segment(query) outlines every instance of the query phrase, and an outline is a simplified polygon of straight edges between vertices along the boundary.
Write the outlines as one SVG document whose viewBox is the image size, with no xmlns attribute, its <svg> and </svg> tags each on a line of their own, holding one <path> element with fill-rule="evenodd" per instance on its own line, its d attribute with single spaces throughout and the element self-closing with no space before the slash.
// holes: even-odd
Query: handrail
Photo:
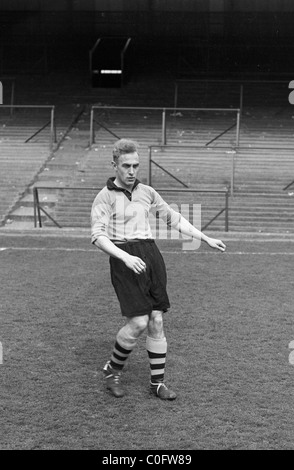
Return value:
<svg viewBox="0 0 294 470">
<path fill-rule="evenodd" d="M 99 187 L 89 187 L 49 186 L 41 186 L 35 185 L 33 188 L 34 216 L 34 227 L 42 228 L 41 211 L 59 228 L 62 228 L 60 224 L 40 205 L 39 196 L 39 190 L 43 189 L 60 190 L 78 190 L 99 191 L 103 188 Z M 215 220 L 225 211 L 225 231 L 228 232 L 229 230 L 229 196 L 230 192 L 228 188 L 221 190 L 208 189 L 204 190 L 200 190 L 189 188 L 174 188 L 176 189 L 168 188 L 156 188 L 156 191 L 161 192 L 185 192 L 202 193 L 206 193 L 225 194 L 225 207 L 218 212 L 206 225 L 200 229 L 205 230 Z"/>
<path fill-rule="evenodd" d="M 96 109 L 109 110 L 127 110 L 162 111 L 162 122 L 161 127 L 162 141 L 162 145 L 167 145 L 166 132 L 166 112 L 171 111 L 175 112 L 175 107 L 151 107 L 129 106 L 112 106 L 92 105 L 90 115 L 90 126 L 89 147 L 91 148 L 95 141 L 94 117 L 94 113 Z M 230 112 L 237 113 L 236 126 L 236 145 L 238 146 L 240 142 L 240 108 L 207 108 L 203 107 L 195 108 L 188 108 L 185 107 L 181 108 L 177 108 L 177 111 L 186 111 L 191 112 L 196 111 L 219 112 Z"/>
<path fill-rule="evenodd" d="M 49 146 L 50 150 L 53 150 L 53 144 L 56 143 L 56 135 L 55 114 L 55 106 L 53 105 L 1 105 L 0 109 L 4 108 L 15 109 L 50 109 L 51 111 L 50 121 L 49 121 L 40 129 L 33 135 L 25 141 L 26 143 L 50 124 L 50 137 Z"/>
<path fill-rule="evenodd" d="M 137 110 L 161 110 L 165 109 L 167 111 L 173 111 L 175 107 L 154 107 L 126 106 L 118 106 L 92 105 L 92 108 L 95 109 L 101 108 L 102 109 L 125 109 L 132 110 L 130 109 Z M 184 107 L 180 107 L 182 108 L 177 108 L 178 111 L 217 111 L 232 112 L 236 112 L 240 110 L 239 108 L 214 108 L 200 107 L 196 108 Z"/>
</svg>

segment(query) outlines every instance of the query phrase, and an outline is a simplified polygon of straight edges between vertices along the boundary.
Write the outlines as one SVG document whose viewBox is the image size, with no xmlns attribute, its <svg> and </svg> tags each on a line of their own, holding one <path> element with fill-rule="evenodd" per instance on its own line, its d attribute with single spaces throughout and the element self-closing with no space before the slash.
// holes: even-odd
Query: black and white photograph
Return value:
<svg viewBox="0 0 294 470">
<path fill-rule="evenodd" d="M 294 450 L 293 380 L 294 376 L 293 275 L 294 245 L 294 0 L 0 0 L 0 450 L 97 450 L 96 465 L 132 467 L 191 466 L 199 462 L 196 451 L 259 451 Z"/>
</svg>

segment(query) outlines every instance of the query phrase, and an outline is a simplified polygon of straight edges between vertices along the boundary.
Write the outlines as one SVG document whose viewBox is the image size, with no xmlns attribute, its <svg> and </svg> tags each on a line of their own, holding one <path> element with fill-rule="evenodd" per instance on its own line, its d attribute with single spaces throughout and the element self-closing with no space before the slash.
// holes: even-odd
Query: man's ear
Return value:
<svg viewBox="0 0 294 470">
<path fill-rule="evenodd" d="M 114 161 L 112 161 L 111 164 L 114 170 L 115 169 L 117 168 L 117 163 Z"/>
</svg>

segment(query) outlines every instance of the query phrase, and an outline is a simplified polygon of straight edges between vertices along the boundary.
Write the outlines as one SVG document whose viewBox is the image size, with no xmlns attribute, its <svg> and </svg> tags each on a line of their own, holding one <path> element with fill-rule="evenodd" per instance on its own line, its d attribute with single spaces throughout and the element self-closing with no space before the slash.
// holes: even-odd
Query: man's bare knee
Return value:
<svg viewBox="0 0 294 470">
<path fill-rule="evenodd" d="M 149 318 L 148 314 L 143 316 L 139 316 L 133 317 L 127 320 L 125 327 L 130 333 L 133 336 L 137 338 L 145 331 L 148 325 Z"/>
<path fill-rule="evenodd" d="M 163 312 L 161 311 L 155 310 L 151 313 L 148 325 L 148 334 L 151 336 L 155 338 L 162 338 L 164 337 L 163 324 Z"/>
</svg>

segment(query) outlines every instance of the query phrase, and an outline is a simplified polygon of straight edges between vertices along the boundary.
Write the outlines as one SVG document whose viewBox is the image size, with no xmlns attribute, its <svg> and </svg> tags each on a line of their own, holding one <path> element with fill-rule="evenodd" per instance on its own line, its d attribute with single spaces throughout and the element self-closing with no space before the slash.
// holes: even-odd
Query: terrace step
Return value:
<svg viewBox="0 0 294 470">
<path fill-rule="evenodd" d="M 294 231 L 291 224 L 292 201 L 290 196 L 291 188 L 285 194 L 282 189 L 294 179 L 294 165 L 292 154 L 294 139 L 292 111 L 277 109 L 272 108 L 250 110 L 245 107 L 241 121 L 240 144 L 242 148 L 235 154 L 236 132 L 235 127 L 218 138 L 219 134 L 234 124 L 236 117 L 229 112 L 208 113 L 183 111 L 175 116 L 173 110 L 166 111 L 167 144 L 185 145 L 185 148 L 167 148 L 153 153 L 153 159 L 190 186 L 199 189 L 225 189 L 231 182 L 233 157 L 235 161 L 234 176 L 234 197 L 230 197 L 230 226 L 234 230 L 248 230 L 248 226 L 255 230 L 278 230 L 282 228 Z M 30 167 L 38 166 L 41 141 L 48 136 L 47 128 L 33 143 L 24 144 L 22 140 L 38 126 L 43 119 L 27 121 L 26 128 L 22 128 L 15 116 L 15 127 L 9 120 L 6 127 L 0 128 L 0 165 L 7 176 L 12 175 L 17 190 L 17 198 L 24 192 L 24 196 L 19 199 L 14 212 L 8 215 L 15 221 L 28 219 L 32 222 L 33 212 L 32 182 L 42 188 L 39 193 L 40 202 L 68 225 L 73 224 L 89 226 L 89 212 L 96 191 L 46 190 L 45 186 L 103 187 L 108 177 L 113 175 L 111 164 L 112 156 L 112 146 L 117 138 L 95 123 L 96 143 L 89 149 L 88 114 L 84 114 L 56 152 L 40 164 L 33 178 L 21 186 L 24 176 L 28 177 Z M 104 108 L 97 111 L 97 121 L 106 126 L 119 137 L 130 137 L 139 141 L 141 165 L 140 180 L 147 183 L 149 146 L 162 144 L 161 122 L 162 111 L 150 112 L 146 109 L 141 112 L 121 110 L 108 110 Z M 114 92 L 107 92 L 103 102 L 125 104 L 144 102 L 151 104 L 147 88 L 135 92 L 131 85 L 124 95 Z M 208 220 L 218 209 L 224 206 L 224 195 L 216 197 L 201 193 L 193 196 L 193 200 L 202 204 L 204 221 Z M 183 187 L 163 171 L 152 166 L 152 184 L 158 188 Z M 224 218 L 223 214 L 211 227 L 223 228 Z M 173 200 L 185 203 L 190 201 L 188 196 L 183 194 Z M 189 149 L 189 145 L 203 146 L 217 137 L 207 148 Z M 83 93 L 96 101 L 93 89 Z M 7 196 L 15 201 L 14 193 L 7 192 Z M 7 165 L 13 162 L 16 172 Z M 64 92 L 75 96 L 73 90 Z M 198 89 L 197 99 L 202 96 Z M 164 90 L 164 81 L 159 86 Z M 189 103 L 194 102 L 190 96 Z M 163 192 L 164 198 L 169 196 Z"/>
</svg>

